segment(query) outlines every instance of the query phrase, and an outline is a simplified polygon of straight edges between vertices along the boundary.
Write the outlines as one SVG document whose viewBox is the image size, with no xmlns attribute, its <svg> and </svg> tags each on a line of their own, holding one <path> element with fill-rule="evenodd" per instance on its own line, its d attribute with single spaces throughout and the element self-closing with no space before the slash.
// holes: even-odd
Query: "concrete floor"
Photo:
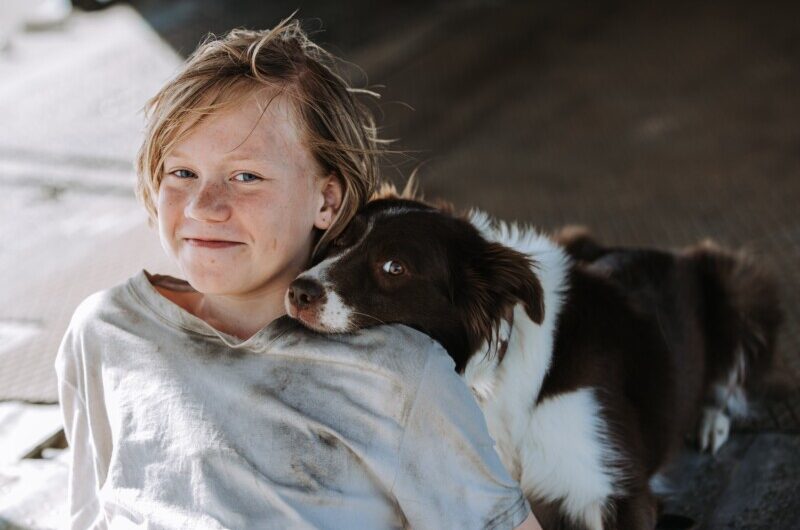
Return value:
<svg viewBox="0 0 800 530">
<path fill-rule="evenodd" d="M 783 275 L 787 323 L 780 344 L 781 371 L 793 384 L 789 396 L 765 402 L 715 458 L 687 450 L 676 463 L 668 510 L 696 518 L 703 528 L 796 528 L 800 513 L 796 492 L 800 484 L 800 275 L 800 39 L 800 4 L 769 2 L 526 2 L 492 1 L 373 3 L 362 0 L 348 3 L 231 1 L 137 0 L 96 13 L 77 13 L 61 31 L 21 35 L 0 62 L 0 187 L 8 206 L 0 210 L 0 274 L 13 279 L 0 293 L 0 399 L 54 400 L 52 357 L 74 306 L 88 293 L 123 280 L 141 268 L 173 274 L 132 195 L 132 161 L 141 129 L 140 107 L 208 30 L 219 34 L 234 26 L 269 27 L 299 5 L 309 28 L 324 28 L 315 39 L 361 67 L 383 96 L 379 109 L 383 134 L 407 152 L 387 160 L 386 175 L 399 181 L 418 165 L 425 195 L 446 198 L 463 207 L 477 206 L 506 219 L 524 221 L 550 230 L 565 223 L 584 223 L 606 242 L 625 245 L 679 246 L 710 236 L 724 244 L 749 248 Z"/>
</svg>

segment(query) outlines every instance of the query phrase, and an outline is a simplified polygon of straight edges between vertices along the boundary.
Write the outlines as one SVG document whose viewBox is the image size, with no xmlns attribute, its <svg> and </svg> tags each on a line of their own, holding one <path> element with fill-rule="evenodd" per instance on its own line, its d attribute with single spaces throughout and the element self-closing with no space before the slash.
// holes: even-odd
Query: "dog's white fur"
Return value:
<svg viewBox="0 0 800 530">
<path fill-rule="evenodd" d="M 714 405 L 703 408 L 703 412 L 698 430 L 699 449 L 715 454 L 727 440 L 730 434 L 731 418 L 742 418 L 748 416 L 748 400 L 744 389 L 745 373 L 745 352 L 739 351 L 736 356 L 736 362 L 729 374 L 725 384 L 716 384 L 713 388 L 713 397 Z"/>
<path fill-rule="evenodd" d="M 605 511 L 611 496 L 623 492 L 624 464 L 611 446 L 602 411 L 593 389 L 587 388 L 551 397 L 533 407 L 551 362 L 556 323 L 562 304 L 570 261 L 565 252 L 547 237 L 534 230 L 491 220 L 484 212 L 473 211 L 469 219 L 487 240 L 498 242 L 535 259 L 535 272 L 543 287 L 545 316 L 541 325 L 534 324 L 519 304 L 514 311 L 513 328 L 502 364 L 493 356 L 474 355 L 466 367 L 464 377 L 481 406 L 501 460 L 528 496 L 545 501 L 559 501 L 567 514 L 590 529 L 602 530 Z"/>
<path fill-rule="evenodd" d="M 346 332 L 350 329 L 351 310 L 344 303 L 327 278 L 327 270 L 345 255 L 343 254 L 325 260 L 297 277 L 316 281 L 325 288 L 326 300 L 321 306 L 317 315 L 317 323 L 308 323 L 311 325 L 318 326 L 329 332 Z M 288 314 L 292 314 L 291 303 L 287 292 L 283 300 Z"/>
</svg>

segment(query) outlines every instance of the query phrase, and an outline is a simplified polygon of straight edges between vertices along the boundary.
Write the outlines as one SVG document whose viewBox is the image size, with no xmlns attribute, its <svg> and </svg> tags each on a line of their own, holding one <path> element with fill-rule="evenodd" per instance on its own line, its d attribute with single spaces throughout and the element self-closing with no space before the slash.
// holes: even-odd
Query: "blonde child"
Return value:
<svg viewBox="0 0 800 530">
<path fill-rule="evenodd" d="M 371 115 L 334 68 L 334 58 L 307 39 L 297 22 L 286 20 L 270 31 L 233 30 L 223 38 L 206 41 L 148 104 L 148 127 L 138 158 L 138 194 L 156 225 L 163 248 L 175 261 L 187 281 L 142 271 L 119 286 L 89 296 L 76 310 L 55 361 L 65 430 L 73 455 L 68 493 L 70 528 L 401 528 L 536 528 L 520 490 L 500 464 L 481 413 L 441 347 L 425 335 L 403 326 L 380 326 L 352 336 L 324 337 L 304 330 L 284 315 L 284 294 L 289 283 L 307 266 L 315 248 L 337 235 L 377 186 L 379 144 Z"/>
</svg>

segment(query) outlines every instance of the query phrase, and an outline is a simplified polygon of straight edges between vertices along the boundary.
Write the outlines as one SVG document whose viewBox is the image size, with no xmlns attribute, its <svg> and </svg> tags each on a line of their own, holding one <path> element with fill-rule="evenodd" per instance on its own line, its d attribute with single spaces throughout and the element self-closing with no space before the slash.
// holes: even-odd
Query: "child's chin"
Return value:
<svg viewBox="0 0 800 530">
<path fill-rule="evenodd" d="M 242 281 L 236 281 L 236 278 L 229 275 L 217 274 L 206 270 L 200 271 L 189 269 L 184 269 L 184 277 L 189 284 L 197 291 L 205 294 L 214 294 L 219 295 L 237 293 L 243 290 L 243 285 L 246 283 Z"/>
</svg>

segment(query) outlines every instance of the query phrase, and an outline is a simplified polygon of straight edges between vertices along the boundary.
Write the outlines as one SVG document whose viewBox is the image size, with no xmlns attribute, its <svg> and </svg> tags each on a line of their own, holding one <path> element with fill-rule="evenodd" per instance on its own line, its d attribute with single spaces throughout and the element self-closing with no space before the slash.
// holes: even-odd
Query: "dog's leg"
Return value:
<svg viewBox="0 0 800 530">
<path fill-rule="evenodd" d="M 702 417 L 700 423 L 698 436 L 700 452 L 710 451 L 714 455 L 727 440 L 730 432 L 731 421 L 728 415 L 721 409 L 717 407 L 704 407 Z"/>
<path fill-rule="evenodd" d="M 731 426 L 731 417 L 744 417 L 747 413 L 747 398 L 744 389 L 745 368 L 744 353 L 737 352 L 734 363 L 726 380 L 715 383 L 710 390 L 710 394 L 707 399 L 708 404 L 704 407 L 698 430 L 698 443 L 701 451 L 709 451 L 714 455 L 729 437 Z"/>
</svg>

